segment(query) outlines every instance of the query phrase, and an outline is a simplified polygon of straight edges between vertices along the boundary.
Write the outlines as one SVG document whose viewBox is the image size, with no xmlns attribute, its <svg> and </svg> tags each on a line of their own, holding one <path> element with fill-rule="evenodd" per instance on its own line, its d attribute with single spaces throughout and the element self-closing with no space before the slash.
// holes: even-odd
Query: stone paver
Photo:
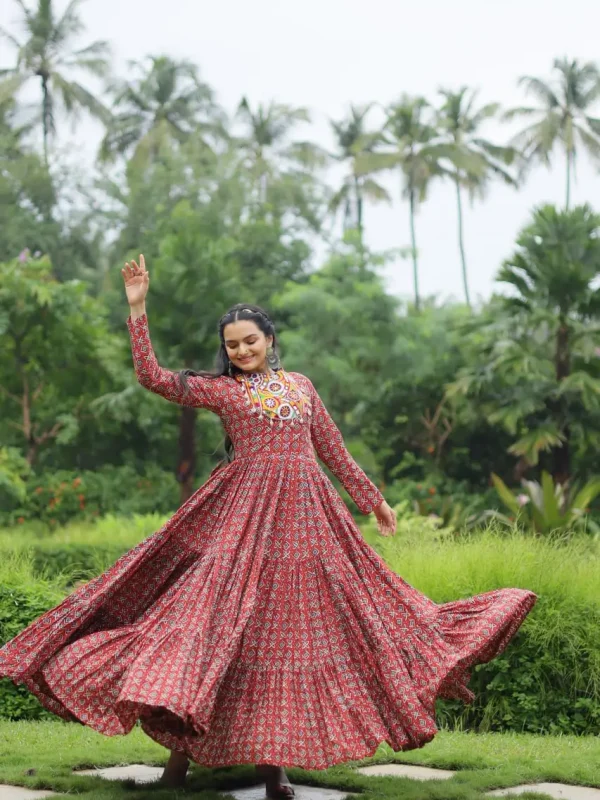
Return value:
<svg viewBox="0 0 600 800">
<path fill-rule="evenodd" d="M 29 788 L 9 785 L 0 784 L 0 800 L 42 800 L 45 798 L 54 797 L 58 796 L 57 793 L 47 790 L 34 790 Z"/>
<path fill-rule="evenodd" d="M 355 796 L 357 793 L 339 791 L 325 788 L 300 785 L 294 783 L 295 795 L 294 800 L 343 800 L 343 798 Z M 249 788 L 235 789 L 219 792 L 224 795 L 230 794 L 238 800 L 265 800 L 265 786 L 262 784 Z"/>
<path fill-rule="evenodd" d="M 131 765 L 74 771 L 73 774 L 80 775 L 90 775 L 99 777 L 110 780 L 123 780 L 132 779 L 137 783 L 149 783 L 158 779 L 163 772 L 163 768 L 139 764 L 133 764 Z M 0 794 L 0 800 L 4 799 Z"/>
<path fill-rule="evenodd" d="M 419 780 L 442 779 L 447 779 L 455 775 L 454 771 L 441 769 L 437 769 L 414 765 L 394 763 L 395 764 L 387 764 L 375 765 L 359 768 L 356 771 L 366 775 L 375 776 L 387 776 L 406 777 Z"/>
<path fill-rule="evenodd" d="M 528 792 L 544 793 L 557 800 L 600 800 L 600 789 L 549 782 L 546 783 L 529 784 L 486 792 L 487 796 L 494 797 L 518 796 Z M 370 776 L 392 776 L 423 780 L 437 779 L 442 780 L 450 778 L 456 772 L 449 770 L 437 769 L 414 765 L 395 763 L 369 766 L 356 769 L 359 773 Z M 138 764 L 123 766 L 73 771 L 78 775 L 91 775 L 110 780 L 134 780 L 137 784 L 149 783 L 157 781 L 164 768 Z M 294 800 L 339 800 L 357 795 L 351 792 L 294 784 L 296 794 Z M 43 800 L 58 794 L 47 790 L 33 790 L 20 787 L 0 785 L 0 800 Z M 220 791 L 221 795 L 230 794 L 238 800 L 264 800 L 265 794 L 264 783 L 251 787 Z"/>
<path fill-rule="evenodd" d="M 557 800 L 600 800 L 600 789 L 588 787 L 569 785 L 560 783 L 542 782 L 542 783 L 522 785 L 515 787 L 494 790 L 486 793 L 489 796 L 501 797 L 510 796 L 518 796 L 528 792 L 538 792 L 546 794 Z"/>
<path fill-rule="evenodd" d="M 163 769 L 141 764 L 134 764 L 125 766 L 73 771 L 78 775 L 91 775 L 110 780 L 122 780 L 133 779 L 137 784 L 150 783 L 156 781 L 162 773 Z M 347 797 L 353 796 L 353 793 L 293 784 L 295 789 L 295 800 L 342 800 Z M 265 796 L 264 783 L 252 787 L 235 789 L 219 792 L 223 795 L 230 794 L 238 800 L 264 800 Z M 0 800 L 5 800 L 4 796 L 0 793 Z M 21 800 L 20 796 L 14 800 Z"/>
</svg>

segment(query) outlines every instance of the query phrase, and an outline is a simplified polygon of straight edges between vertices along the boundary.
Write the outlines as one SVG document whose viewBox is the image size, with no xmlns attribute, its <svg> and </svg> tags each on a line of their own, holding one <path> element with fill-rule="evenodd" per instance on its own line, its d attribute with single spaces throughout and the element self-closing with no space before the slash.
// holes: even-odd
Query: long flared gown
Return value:
<svg viewBox="0 0 600 800">
<path fill-rule="evenodd" d="M 184 752 L 192 761 L 209 766 L 257 762 L 317 769 L 371 755 L 384 740 L 396 751 L 422 747 L 437 733 L 434 717 L 436 697 L 475 699 L 468 687 L 471 666 L 491 660 L 504 649 L 538 598 L 531 590 L 504 588 L 438 605 L 399 577 L 366 542 L 347 507 L 318 462 L 316 454 L 339 479 L 363 514 L 368 514 L 384 497 L 348 453 L 341 435 L 308 377 L 278 370 L 261 393 L 255 391 L 262 372 L 247 379 L 190 377 L 190 394 L 182 390 L 177 374 L 157 365 L 145 315 L 128 323 L 137 378 L 142 385 L 176 403 L 209 409 L 221 417 L 235 447 L 235 460 L 215 471 L 163 527 L 129 551 L 100 576 L 82 585 L 0 649 L 0 674 L 26 686 L 49 711 L 110 736 L 129 733 L 138 718 L 145 733 L 168 748 Z"/>
</svg>

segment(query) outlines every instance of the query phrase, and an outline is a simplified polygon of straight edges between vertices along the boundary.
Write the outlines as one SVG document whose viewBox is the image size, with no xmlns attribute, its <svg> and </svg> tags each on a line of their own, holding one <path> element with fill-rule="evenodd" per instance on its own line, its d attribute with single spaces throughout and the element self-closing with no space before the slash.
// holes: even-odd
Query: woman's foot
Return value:
<svg viewBox="0 0 600 800">
<path fill-rule="evenodd" d="M 180 787 L 184 786 L 189 765 L 189 760 L 185 754 L 177 751 L 171 751 L 170 757 L 158 782 L 160 785 L 172 788 Z"/>
<path fill-rule="evenodd" d="M 255 767 L 257 775 L 265 780 L 266 788 L 266 797 L 270 800 L 286 800 L 295 797 L 295 791 L 288 779 L 283 767 L 266 764 L 257 764 Z"/>
</svg>

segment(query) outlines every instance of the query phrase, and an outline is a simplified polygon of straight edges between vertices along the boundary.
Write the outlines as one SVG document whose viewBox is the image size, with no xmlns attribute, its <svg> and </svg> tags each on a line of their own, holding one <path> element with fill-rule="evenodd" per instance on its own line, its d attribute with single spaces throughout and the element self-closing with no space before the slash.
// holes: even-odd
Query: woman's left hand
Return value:
<svg viewBox="0 0 600 800">
<path fill-rule="evenodd" d="M 393 535 L 396 531 L 396 513 L 388 504 L 385 500 L 372 510 L 376 517 L 379 533 L 384 536 Z"/>
</svg>

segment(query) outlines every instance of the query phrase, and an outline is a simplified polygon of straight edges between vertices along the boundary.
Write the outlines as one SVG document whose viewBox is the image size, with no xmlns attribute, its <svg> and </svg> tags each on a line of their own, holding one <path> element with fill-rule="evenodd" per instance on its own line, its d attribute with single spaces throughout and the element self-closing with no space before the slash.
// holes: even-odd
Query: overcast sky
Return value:
<svg viewBox="0 0 600 800">
<path fill-rule="evenodd" d="M 213 86 L 222 105 L 232 112 L 244 94 L 254 103 L 274 100 L 311 108 L 313 125 L 301 133 L 330 148 L 332 144 L 328 119 L 343 117 L 350 103 L 388 103 L 405 93 L 422 94 L 433 101 L 440 85 L 454 89 L 464 84 L 480 89 L 480 102 L 499 101 L 505 108 L 527 102 L 516 82 L 524 73 L 549 78 L 555 56 L 600 61 L 600 3 L 596 0 L 446 0 L 302 0 L 87 0 L 81 8 L 87 31 L 81 42 L 107 38 L 113 45 L 116 71 L 126 76 L 126 60 L 161 53 L 194 60 L 200 66 L 203 79 Z M 486 297 L 492 292 L 494 275 L 504 257 L 511 252 L 518 229 L 528 220 L 531 208 L 541 202 L 564 203 L 565 163 L 558 154 L 552 172 L 538 167 L 519 192 L 494 184 L 485 202 L 465 211 L 465 230 L 472 295 Z M 456 233 L 455 193 L 451 185 L 436 185 L 416 218 L 422 293 L 462 297 Z M 381 249 L 409 245 L 408 208 L 399 198 L 399 179 L 390 177 L 386 184 L 395 198 L 394 206 L 367 206 L 365 214 L 367 241 L 372 248 Z M 574 203 L 590 201 L 600 208 L 600 175 L 582 158 L 571 195 Z M 387 288 L 399 296 L 412 293 L 411 264 L 400 260 L 385 271 Z M 91 161 L 101 131 L 88 121 L 79 127 L 75 138 Z M 18 6 L 13 0 L 0 0 L 0 20 L 17 33 Z M 498 124 L 485 131 L 489 138 L 505 142 L 509 130 Z M 12 58 L 2 43 L 1 63 L 8 66 Z M 71 136 L 68 128 L 61 131 L 63 141 Z"/>
</svg>

